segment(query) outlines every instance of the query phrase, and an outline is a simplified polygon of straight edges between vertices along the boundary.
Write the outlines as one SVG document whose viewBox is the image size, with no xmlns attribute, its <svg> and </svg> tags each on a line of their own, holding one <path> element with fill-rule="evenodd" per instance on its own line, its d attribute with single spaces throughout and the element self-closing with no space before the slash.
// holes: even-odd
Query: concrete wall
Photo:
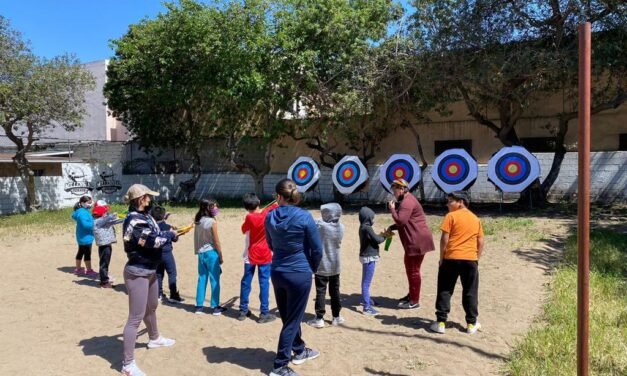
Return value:
<svg viewBox="0 0 627 376">
<path fill-rule="evenodd" d="M 180 194 L 179 183 L 190 178 L 191 174 L 131 175 L 121 175 L 121 164 L 93 163 L 63 163 L 63 176 L 46 176 L 36 178 L 37 193 L 44 209 L 53 209 L 72 206 L 81 195 L 80 189 L 87 183 L 94 188 L 90 194 L 96 198 L 103 198 L 111 202 L 120 201 L 130 184 L 141 183 L 159 191 L 163 200 L 172 200 Z M 592 202 L 627 201 L 627 152 L 594 152 L 591 159 L 592 171 L 591 182 Z M 216 174 L 203 174 L 193 195 L 194 199 L 210 195 L 222 198 L 240 198 L 243 194 L 254 190 L 254 180 L 248 175 L 236 173 L 220 173 Z M 550 193 L 550 200 L 555 201 L 572 199 L 577 190 L 577 153 L 567 153 L 559 176 Z M 19 178 L 0 178 L 0 215 L 24 211 L 24 186 Z M 365 190 L 347 197 L 347 201 L 364 202 L 384 202 L 390 198 L 379 182 L 379 165 L 369 166 L 370 182 Z M 480 163 L 478 179 L 470 190 L 472 202 L 498 202 L 501 196 L 491 183 L 487 181 L 487 165 Z M 333 200 L 331 169 L 323 168 L 320 180 L 316 188 L 307 194 L 310 199 Z M 426 199 L 432 202 L 445 201 L 445 195 L 436 187 L 431 178 L 430 166 L 423 177 Z M 285 177 L 285 174 L 270 174 L 264 179 L 264 190 L 268 195 L 272 192 L 277 181 Z M 538 153 L 543 180 L 549 170 L 553 155 L 549 153 Z M 121 188 L 109 193 L 96 189 L 106 180 L 109 187 L 118 183 Z M 511 201 L 518 198 L 518 194 L 505 194 L 504 201 Z M 69 189 L 72 184 L 80 191 Z"/>
</svg>

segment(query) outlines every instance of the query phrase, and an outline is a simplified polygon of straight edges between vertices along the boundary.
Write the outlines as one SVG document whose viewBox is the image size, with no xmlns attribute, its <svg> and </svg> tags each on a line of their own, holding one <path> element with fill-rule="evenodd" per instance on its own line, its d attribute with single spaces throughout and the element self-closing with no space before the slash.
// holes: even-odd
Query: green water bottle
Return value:
<svg viewBox="0 0 627 376">
<path fill-rule="evenodd" d="M 390 236 L 385 240 L 384 249 L 385 251 L 389 251 L 390 246 L 392 241 L 392 236 Z"/>
</svg>

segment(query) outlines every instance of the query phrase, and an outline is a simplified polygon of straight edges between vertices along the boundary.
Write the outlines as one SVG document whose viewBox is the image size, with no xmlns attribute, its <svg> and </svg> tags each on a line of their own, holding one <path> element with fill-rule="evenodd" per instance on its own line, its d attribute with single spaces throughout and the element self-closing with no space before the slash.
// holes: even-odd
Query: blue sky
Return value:
<svg viewBox="0 0 627 376">
<path fill-rule="evenodd" d="M 12 28 L 22 33 L 24 39 L 30 41 L 33 52 L 39 56 L 50 58 L 66 53 L 73 53 L 83 62 L 89 62 L 108 58 L 113 55 L 113 51 L 109 48 L 109 40 L 118 38 L 125 34 L 129 24 L 137 23 L 145 17 L 152 18 L 165 9 L 161 0 L 0 0 L 0 15 L 10 20 Z M 406 6 L 409 0 L 404 0 L 400 2 Z"/>
</svg>

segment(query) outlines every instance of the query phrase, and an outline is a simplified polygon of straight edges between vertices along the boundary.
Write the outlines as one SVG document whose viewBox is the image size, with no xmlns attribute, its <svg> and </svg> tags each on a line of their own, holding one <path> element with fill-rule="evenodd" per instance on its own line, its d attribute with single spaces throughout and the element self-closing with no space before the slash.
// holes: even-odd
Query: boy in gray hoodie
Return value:
<svg viewBox="0 0 627 376">
<path fill-rule="evenodd" d="M 336 203 L 329 203 L 321 206 L 321 218 L 316 220 L 317 225 L 323 246 L 323 255 L 319 266 L 315 274 L 316 297 L 315 306 L 316 318 L 309 321 L 308 324 L 317 328 L 323 328 L 325 325 L 323 318 L 325 314 L 325 301 L 327 286 L 329 286 L 329 292 L 331 299 L 332 321 L 332 325 L 336 326 L 342 324 L 345 320 L 340 314 L 341 309 L 340 296 L 340 256 L 341 242 L 344 235 L 344 226 L 340 221 L 342 210 L 341 206 Z"/>
</svg>

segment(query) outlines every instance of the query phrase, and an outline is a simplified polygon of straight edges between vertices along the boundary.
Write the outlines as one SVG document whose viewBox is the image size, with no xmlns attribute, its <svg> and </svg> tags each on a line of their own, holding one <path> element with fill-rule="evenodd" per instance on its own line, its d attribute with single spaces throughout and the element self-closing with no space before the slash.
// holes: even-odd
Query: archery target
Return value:
<svg viewBox="0 0 627 376">
<path fill-rule="evenodd" d="M 540 167 L 538 159 L 524 148 L 519 146 L 503 147 L 491 157 L 488 163 L 488 179 L 492 182 L 503 192 L 517 193 L 521 192 L 540 176 Z"/>
<path fill-rule="evenodd" d="M 368 173 L 366 168 L 357 156 L 344 156 L 334 167 L 332 173 L 332 179 L 335 186 L 338 191 L 343 194 L 351 194 L 365 182 L 368 180 Z"/>
<path fill-rule="evenodd" d="M 290 167 L 288 171 L 287 177 L 295 182 L 297 186 L 297 190 L 302 193 L 307 191 L 315 185 L 319 181 L 320 171 L 318 165 L 314 160 L 308 157 L 299 157 Z"/>
<path fill-rule="evenodd" d="M 391 185 L 394 180 L 399 179 L 403 179 L 407 181 L 409 185 L 409 190 L 413 189 L 416 184 L 421 180 L 421 171 L 419 166 L 413 157 L 407 154 L 394 154 L 388 158 L 380 170 L 380 183 L 391 193 Z"/>
<path fill-rule="evenodd" d="M 435 161 L 432 170 L 432 178 L 439 188 L 446 193 L 450 193 L 454 191 L 467 189 L 476 180 L 478 172 L 478 165 L 476 161 L 468 152 L 463 149 L 449 149 L 438 156 Z"/>
</svg>

